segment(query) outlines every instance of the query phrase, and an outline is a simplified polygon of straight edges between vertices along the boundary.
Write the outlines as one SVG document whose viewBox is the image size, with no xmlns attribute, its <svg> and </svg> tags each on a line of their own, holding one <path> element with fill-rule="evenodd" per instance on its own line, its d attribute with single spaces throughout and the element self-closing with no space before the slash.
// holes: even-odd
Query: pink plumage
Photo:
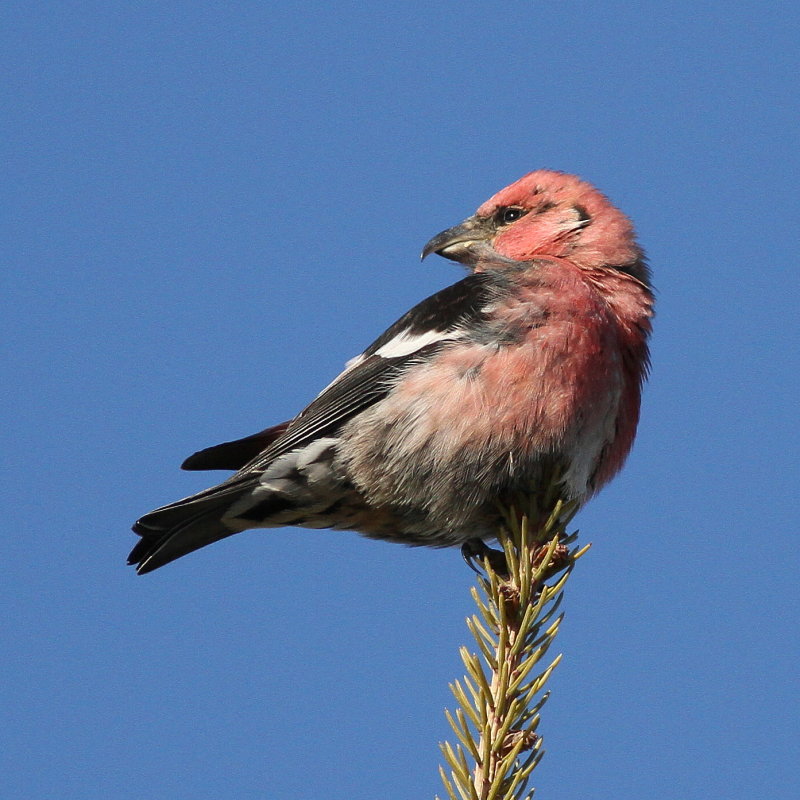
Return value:
<svg viewBox="0 0 800 800">
<path fill-rule="evenodd" d="M 497 503 L 548 479 L 554 468 L 563 475 L 562 497 L 583 502 L 619 471 L 632 445 L 638 421 L 641 387 L 648 368 L 648 340 L 653 300 L 648 271 L 629 220 L 591 185 L 571 175 L 539 169 L 493 195 L 471 218 L 431 239 L 423 251 L 464 263 L 470 275 L 422 302 L 394 323 L 297 417 L 253 436 L 200 451 L 183 463 L 186 469 L 238 469 L 235 475 L 219 485 L 146 514 L 133 528 L 142 538 L 129 557 L 140 573 L 150 571 L 195 549 L 245 529 L 290 526 L 355 530 L 367 536 L 415 545 L 446 546 L 494 536 L 499 522 Z"/>
</svg>

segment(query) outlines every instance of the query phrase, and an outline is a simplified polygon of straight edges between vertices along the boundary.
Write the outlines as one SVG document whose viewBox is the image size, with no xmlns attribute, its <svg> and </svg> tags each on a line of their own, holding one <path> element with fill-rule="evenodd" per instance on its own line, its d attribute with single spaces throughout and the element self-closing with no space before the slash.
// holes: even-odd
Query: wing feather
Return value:
<svg viewBox="0 0 800 800">
<path fill-rule="evenodd" d="M 233 533 L 222 521 L 226 510 L 256 486 L 263 471 L 277 458 L 322 437 L 335 437 L 341 426 L 365 409 L 384 398 L 408 371 L 455 342 L 462 341 L 487 318 L 487 308 L 501 288 L 503 277 L 483 272 L 472 275 L 424 300 L 404 315 L 358 357 L 294 419 L 248 437 L 202 450 L 187 459 L 184 466 L 189 469 L 240 468 L 238 472 L 220 484 L 155 510 L 139 519 L 132 529 L 143 538 L 131 554 L 131 563 L 138 563 L 140 572 L 149 571 L 185 553 Z"/>
</svg>

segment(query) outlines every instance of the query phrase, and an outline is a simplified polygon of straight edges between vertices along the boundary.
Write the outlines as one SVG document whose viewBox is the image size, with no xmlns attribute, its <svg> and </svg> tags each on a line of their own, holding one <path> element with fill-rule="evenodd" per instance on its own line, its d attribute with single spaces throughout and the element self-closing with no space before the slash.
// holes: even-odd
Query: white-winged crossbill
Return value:
<svg viewBox="0 0 800 800">
<path fill-rule="evenodd" d="M 648 370 L 648 340 L 653 301 L 648 269 L 629 220 L 591 185 L 571 175 L 539 169 L 495 194 L 464 222 L 433 237 L 423 250 L 463 263 L 471 274 L 423 301 L 394 323 L 293 419 L 246 438 L 201 450 L 183 462 L 185 470 L 238 469 L 223 483 L 150 512 L 132 527 L 141 538 L 128 559 L 145 573 L 201 547 L 246 529 L 294 526 L 353 530 L 368 536 L 412 545 L 449 546 L 494 536 L 500 522 L 499 501 L 534 487 L 555 469 L 560 473 L 563 499 L 583 502 L 614 476 L 630 451 L 638 421 L 642 383 Z"/>
</svg>

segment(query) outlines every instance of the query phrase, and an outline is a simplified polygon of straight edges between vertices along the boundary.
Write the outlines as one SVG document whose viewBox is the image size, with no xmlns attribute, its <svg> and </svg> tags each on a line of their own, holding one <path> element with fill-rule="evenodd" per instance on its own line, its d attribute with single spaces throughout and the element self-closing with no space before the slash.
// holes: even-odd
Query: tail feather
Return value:
<svg viewBox="0 0 800 800">
<path fill-rule="evenodd" d="M 224 511 L 230 506 L 231 500 L 229 496 L 217 497 L 211 496 L 182 504 L 166 506 L 148 513 L 134 524 L 133 531 L 142 537 L 128 556 L 128 564 L 137 566 L 137 574 L 145 574 L 195 550 L 239 532 L 240 529 L 232 529 L 222 522 Z"/>
<path fill-rule="evenodd" d="M 128 564 L 136 565 L 138 574 L 147 573 L 195 550 L 249 528 L 278 527 L 285 525 L 305 525 L 311 527 L 327 527 L 335 523 L 335 518 L 325 516 L 349 490 L 332 468 L 336 439 L 321 438 L 276 457 L 265 469 L 243 469 L 223 482 L 148 513 L 134 524 L 133 529 L 141 538 L 129 555 Z M 201 461 L 205 469 L 221 462 Z M 224 460 L 231 456 L 224 445 L 221 452 Z"/>
</svg>

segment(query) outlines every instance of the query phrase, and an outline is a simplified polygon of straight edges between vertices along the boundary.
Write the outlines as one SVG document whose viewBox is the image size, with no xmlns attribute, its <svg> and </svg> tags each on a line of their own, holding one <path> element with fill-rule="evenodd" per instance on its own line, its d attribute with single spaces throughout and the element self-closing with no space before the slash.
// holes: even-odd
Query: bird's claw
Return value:
<svg viewBox="0 0 800 800">
<path fill-rule="evenodd" d="M 482 573 L 475 564 L 477 563 L 482 566 L 487 562 L 492 570 L 501 577 L 508 577 L 508 568 L 504 552 L 489 547 L 479 538 L 474 538 L 465 542 L 461 548 L 461 554 L 467 564 L 476 574 L 481 575 Z"/>
</svg>

